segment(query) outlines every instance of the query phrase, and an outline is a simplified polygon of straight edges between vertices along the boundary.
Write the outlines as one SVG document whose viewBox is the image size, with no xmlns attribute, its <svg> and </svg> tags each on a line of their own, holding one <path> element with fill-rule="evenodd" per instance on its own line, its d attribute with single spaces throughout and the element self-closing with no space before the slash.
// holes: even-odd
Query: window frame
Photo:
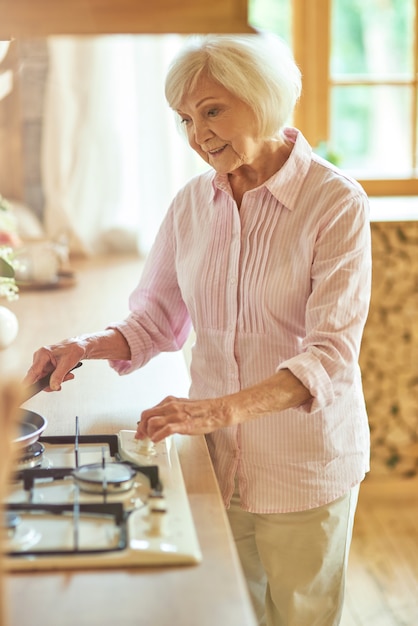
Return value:
<svg viewBox="0 0 418 626">
<path fill-rule="evenodd" d="M 324 141 L 330 141 L 330 103 L 332 87 L 343 83 L 332 79 L 330 72 L 331 30 L 331 20 L 332 0 L 291 0 L 292 12 L 292 39 L 294 56 L 303 74 L 303 93 L 295 112 L 294 121 L 314 147 Z M 418 174 L 413 178 L 373 179 L 358 179 L 370 196 L 399 196 L 418 195 Z M 417 171 L 417 149 L 418 135 L 416 118 L 418 106 L 418 0 L 415 0 L 414 43 L 414 68 L 413 79 L 404 83 L 413 86 L 413 105 L 411 125 L 413 130 L 412 143 L 414 171 Z M 363 84 L 393 84 L 389 81 L 369 81 Z M 353 79 L 353 85 L 361 82 Z"/>
</svg>

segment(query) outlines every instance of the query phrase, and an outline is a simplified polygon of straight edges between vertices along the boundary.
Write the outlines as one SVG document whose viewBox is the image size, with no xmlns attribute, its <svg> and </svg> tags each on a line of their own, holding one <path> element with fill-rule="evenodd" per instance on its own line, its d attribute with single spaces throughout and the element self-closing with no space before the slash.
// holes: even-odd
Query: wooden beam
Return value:
<svg viewBox="0 0 418 626">
<path fill-rule="evenodd" d="M 297 108 L 295 118 L 295 125 L 303 131 L 313 147 L 328 139 L 329 101 L 329 57 L 330 35 L 330 0 L 293 0 L 293 47 L 295 58 L 302 72 L 302 96 Z"/>
<path fill-rule="evenodd" d="M 358 180 L 362 185 L 369 196 L 418 196 L 418 178 L 411 178 L 409 179 L 380 179 Z"/>
<path fill-rule="evenodd" d="M 248 0 L 0 0 L 0 38 L 41 37 L 51 35 L 86 35 L 116 33 L 140 33 L 151 34 L 174 33 L 237 33 L 252 32 L 247 21 Z"/>
</svg>

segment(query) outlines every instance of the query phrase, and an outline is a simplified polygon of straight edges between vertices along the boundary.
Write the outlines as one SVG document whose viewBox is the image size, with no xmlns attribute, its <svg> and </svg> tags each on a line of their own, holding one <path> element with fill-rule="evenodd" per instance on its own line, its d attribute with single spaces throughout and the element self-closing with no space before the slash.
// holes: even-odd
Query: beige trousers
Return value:
<svg viewBox="0 0 418 626">
<path fill-rule="evenodd" d="M 243 511 L 240 507 L 239 495 L 236 489 L 227 513 L 257 618 L 260 626 L 337 626 L 340 622 L 343 605 L 346 570 L 359 489 L 357 485 L 346 495 L 327 505 L 303 512 L 279 514 L 256 514 Z"/>
</svg>

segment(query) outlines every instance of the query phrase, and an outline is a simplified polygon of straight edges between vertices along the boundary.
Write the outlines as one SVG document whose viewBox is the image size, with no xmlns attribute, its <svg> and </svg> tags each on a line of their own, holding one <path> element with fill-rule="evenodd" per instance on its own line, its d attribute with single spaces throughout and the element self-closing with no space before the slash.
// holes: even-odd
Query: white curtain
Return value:
<svg viewBox="0 0 418 626">
<path fill-rule="evenodd" d="M 49 39 L 49 71 L 46 90 L 42 151 L 42 170 L 45 199 L 45 230 L 52 240 L 66 234 L 73 252 L 131 251 L 148 252 L 160 223 L 175 192 L 191 177 L 207 167 L 190 148 L 176 126 L 174 113 L 169 109 L 164 96 L 164 78 L 171 59 L 184 42 L 178 35 L 144 36 L 127 36 L 116 35 L 93 37 L 55 37 Z"/>
</svg>

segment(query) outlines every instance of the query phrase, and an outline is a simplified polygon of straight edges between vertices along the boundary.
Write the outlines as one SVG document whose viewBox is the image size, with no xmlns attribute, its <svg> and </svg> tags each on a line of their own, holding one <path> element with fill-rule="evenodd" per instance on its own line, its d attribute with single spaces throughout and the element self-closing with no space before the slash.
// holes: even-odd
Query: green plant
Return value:
<svg viewBox="0 0 418 626">
<path fill-rule="evenodd" d="M 16 232 L 16 224 L 14 216 L 9 204 L 0 195 L 0 297 L 5 297 L 9 300 L 15 300 L 18 296 L 18 288 L 15 281 L 15 270 L 16 264 L 14 257 L 13 246 L 19 241 Z"/>
</svg>

